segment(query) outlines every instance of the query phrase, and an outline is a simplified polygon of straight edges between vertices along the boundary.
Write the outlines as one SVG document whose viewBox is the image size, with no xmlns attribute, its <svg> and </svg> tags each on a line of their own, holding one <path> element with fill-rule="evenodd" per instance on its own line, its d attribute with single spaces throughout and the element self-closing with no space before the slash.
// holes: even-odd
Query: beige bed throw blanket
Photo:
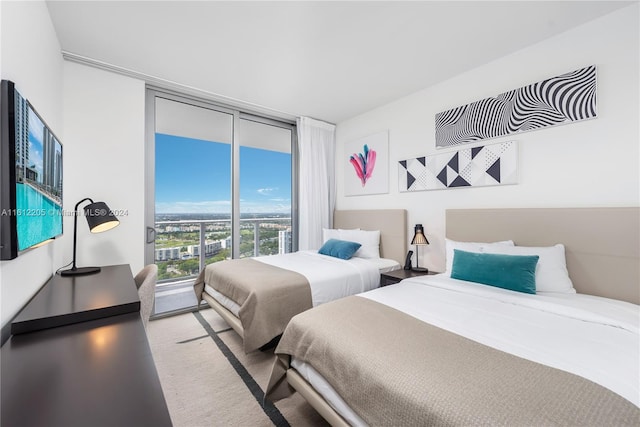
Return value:
<svg viewBox="0 0 640 427">
<path fill-rule="evenodd" d="M 251 352 L 261 347 L 283 332 L 290 319 L 295 315 L 312 307 L 311 291 L 307 278 L 300 273 L 266 264 L 249 258 L 222 261 L 208 265 L 200 274 L 194 285 L 197 301 L 201 301 L 205 283 L 237 303 L 240 307 L 239 316 L 244 332 L 243 340 L 245 352 Z"/>
<path fill-rule="evenodd" d="M 640 410 L 627 400 L 605 388 L 581 377 L 511 355 L 430 325 L 389 307 L 362 297 L 352 296 L 320 306 L 299 315 L 289 324 L 276 350 L 277 357 L 267 389 L 267 399 L 274 400 L 287 396 L 291 391 L 284 376 L 289 366 L 290 355 L 309 363 L 330 383 L 351 408 L 371 426 L 446 426 L 450 425 L 525 426 L 560 425 L 573 426 L 606 426 L 637 425 L 640 421 Z"/>
</svg>

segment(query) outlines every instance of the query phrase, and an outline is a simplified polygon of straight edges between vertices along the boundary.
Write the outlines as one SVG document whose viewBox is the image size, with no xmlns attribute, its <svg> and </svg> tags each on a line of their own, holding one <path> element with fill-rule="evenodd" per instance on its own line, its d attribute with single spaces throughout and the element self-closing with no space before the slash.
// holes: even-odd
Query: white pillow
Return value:
<svg viewBox="0 0 640 427">
<path fill-rule="evenodd" d="M 454 252 L 454 249 L 477 253 L 488 252 L 484 249 L 496 246 L 514 246 L 514 242 L 511 240 L 489 243 L 481 242 L 461 242 L 448 239 L 445 239 L 446 245 L 446 273 L 450 276 L 452 268 Z"/>
<path fill-rule="evenodd" d="M 359 243 L 362 245 L 353 256 L 363 258 L 380 258 L 380 252 L 379 248 L 380 242 L 380 231 L 378 230 L 373 231 L 357 230 L 340 230 L 340 240 L 350 241 Z"/>
<path fill-rule="evenodd" d="M 337 229 L 329 229 L 323 228 L 323 244 L 325 243 L 330 239 L 345 240 L 347 240 L 340 237 L 341 236 L 341 232 L 346 231 L 353 231 L 360 230 L 359 228 L 351 230 Z"/>
<path fill-rule="evenodd" d="M 549 247 L 501 246 L 494 246 L 484 251 L 490 253 L 513 255 L 538 255 L 539 259 L 536 268 L 535 276 L 536 288 L 536 293 L 542 292 L 565 293 L 576 293 L 566 267 L 565 248 L 563 244 L 558 244 Z"/>
<path fill-rule="evenodd" d="M 330 239 L 335 239 L 340 240 L 339 235 L 339 230 L 337 229 L 329 229 L 323 228 L 323 244 L 327 242 Z"/>
</svg>

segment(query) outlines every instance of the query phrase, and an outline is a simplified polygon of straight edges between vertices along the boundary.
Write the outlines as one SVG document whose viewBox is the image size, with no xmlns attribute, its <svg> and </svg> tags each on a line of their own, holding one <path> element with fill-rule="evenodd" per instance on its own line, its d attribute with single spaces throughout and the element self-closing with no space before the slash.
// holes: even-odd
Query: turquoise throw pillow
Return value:
<svg viewBox="0 0 640 427">
<path fill-rule="evenodd" d="M 354 242 L 335 239 L 328 239 L 324 244 L 318 251 L 318 253 L 346 260 L 350 259 L 361 246 L 361 244 Z"/>
<path fill-rule="evenodd" d="M 520 292 L 534 294 L 536 293 L 535 272 L 539 256 L 535 255 L 529 255 L 523 256 L 486 253 L 473 253 L 455 249 L 454 254 L 451 277 L 457 279 L 479 283 Z"/>
</svg>

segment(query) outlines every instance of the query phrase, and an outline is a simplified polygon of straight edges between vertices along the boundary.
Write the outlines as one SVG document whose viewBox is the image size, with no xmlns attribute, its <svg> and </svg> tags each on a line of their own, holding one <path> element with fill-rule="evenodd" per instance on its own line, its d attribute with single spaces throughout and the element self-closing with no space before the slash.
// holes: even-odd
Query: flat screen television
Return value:
<svg viewBox="0 0 640 427">
<path fill-rule="evenodd" d="M 16 89 L 13 82 L 2 79 L 0 95 L 0 260 L 7 260 L 15 258 L 23 251 L 36 247 L 63 234 L 62 188 L 63 167 L 62 156 L 62 144 L 35 109 Z"/>
</svg>

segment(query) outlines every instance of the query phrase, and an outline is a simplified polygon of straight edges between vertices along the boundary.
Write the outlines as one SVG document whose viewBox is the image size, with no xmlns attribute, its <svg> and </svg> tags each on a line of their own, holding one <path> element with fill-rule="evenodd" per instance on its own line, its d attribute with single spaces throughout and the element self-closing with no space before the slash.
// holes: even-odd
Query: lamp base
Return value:
<svg viewBox="0 0 640 427">
<path fill-rule="evenodd" d="M 427 268 L 419 267 L 415 267 L 411 269 L 414 271 L 421 272 L 423 272 L 427 273 L 428 271 L 428 269 Z"/>
<path fill-rule="evenodd" d="M 84 275 L 93 274 L 97 273 L 101 271 L 101 267 L 81 267 L 83 268 L 79 268 L 63 270 L 60 272 L 61 276 L 69 276 Z"/>
</svg>

